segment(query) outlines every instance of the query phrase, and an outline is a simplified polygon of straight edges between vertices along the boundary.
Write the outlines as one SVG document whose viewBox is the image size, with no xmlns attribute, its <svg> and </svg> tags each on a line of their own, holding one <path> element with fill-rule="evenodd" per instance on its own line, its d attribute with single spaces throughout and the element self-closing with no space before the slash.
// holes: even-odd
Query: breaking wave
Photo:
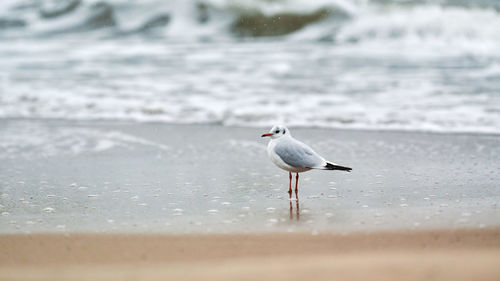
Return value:
<svg viewBox="0 0 500 281">
<path fill-rule="evenodd" d="M 46 36 L 52 34 L 77 34 L 90 31 L 99 31 L 101 36 L 125 36 L 133 34 L 142 34 L 168 38 L 183 38 L 252 37 L 269 37 L 289 35 L 307 28 L 316 29 L 316 40 L 330 40 L 353 43 L 366 40 L 394 38 L 431 37 L 482 39 L 499 40 L 498 28 L 500 3 L 494 0 L 472 1 L 459 0 L 411 1 L 324 0 L 318 1 L 292 0 L 260 1 L 247 0 L 231 1 L 218 0 L 164 1 L 154 0 L 136 1 L 114 0 L 101 1 L 89 0 L 69 0 L 21 1 L 7 0 L 0 3 L 0 35 L 7 37 Z"/>
</svg>

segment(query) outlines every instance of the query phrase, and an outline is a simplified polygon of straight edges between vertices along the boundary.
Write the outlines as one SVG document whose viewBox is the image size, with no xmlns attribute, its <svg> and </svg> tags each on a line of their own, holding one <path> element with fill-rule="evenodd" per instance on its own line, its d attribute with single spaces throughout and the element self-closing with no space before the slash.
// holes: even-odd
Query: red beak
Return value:
<svg viewBox="0 0 500 281">
<path fill-rule="evenodd" d="M 261 136 L 262 137 L 269 137 L 273 135 L 272 133 L 266 133 Z"/>
</svg>

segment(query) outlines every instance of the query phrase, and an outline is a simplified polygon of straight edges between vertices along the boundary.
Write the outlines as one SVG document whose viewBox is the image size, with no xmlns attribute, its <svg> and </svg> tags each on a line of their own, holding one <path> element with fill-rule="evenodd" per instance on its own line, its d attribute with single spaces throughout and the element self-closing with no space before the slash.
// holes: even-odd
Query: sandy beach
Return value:
<svg viewBox="0 0 500 281">
<path fill-rule="evenodd" d="M 18 0 L 0 2 L 0 281 L 272 280 L 455 281 L 500 281 L 500 51 L 500 0 L 293 0 L 186 0 L 182 1 L 74 0 Z M 309 170 L 300 174 L 297 196 L 289 196 L 289 171 Z M 308 145 L 311 149 L 290 140 L 289 135 Z M 330 170 L 336 165 L 350 168 Z"/>
<path fill-rule="evenodd" d="M 77 234 L 60 234 L 0 235 L 0 280 L 221 280 L 303 280 L 307 278 L 322 280 L 342 279 L 347 280 L 497 280 L 500 275 L 500 229 L 496 229 L 439 231 L 356 233 L 347 235 L 333 234 L 312 235 L 308 234 L 203 235 Z"/>
<path fill-rule="evenodd" d="M 305 280 L 332 280 L 332 276 L 343 280 L 497 280 L 500 275 L 500 232 L 498 220 L 497 156 L 500 152 L 495 135 L 457 135 L 398 132 L 355 131 L 299 128 L 293 131 L 296 136 L 314 145 L 319 152 L 354 167 L 353 173 L 329 173 L 313 171 L 302 176 L 298 201 L 289 201 L 287 194 L 287 175 L 272 165 L 265 155 L 265 142 L 258 137 L 265 128 L 248 128 L 194 125 L 143 124 L 124 122 L 82 122 L 21 120 L 15 119 L 1 122 L 0 181 L 2 187 L 0 199 L 0 280 Z"/>
</svg>

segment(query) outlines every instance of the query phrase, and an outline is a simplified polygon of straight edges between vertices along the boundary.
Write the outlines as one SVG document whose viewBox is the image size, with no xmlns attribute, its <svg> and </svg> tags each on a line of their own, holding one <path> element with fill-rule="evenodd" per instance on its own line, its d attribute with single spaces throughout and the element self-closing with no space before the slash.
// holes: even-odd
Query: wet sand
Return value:
<svg viewBox="0 0 500 281">
<path fill-rule="evenodd" d="M 293 201 L 291 213 L 288 195 L 288 174 L 271 163 L 266 154 L 267 140 L 259 136 L 270 128 L 246 128 L 200 125 L 173 125 L 153 123 L 113 122 L 98 121 L 86 122 L 55 120 L 14 120 L 0 120 L 0 233 L 39 233 L 44 232 L 93 233 L 152 233 L 185 234 L 299 232 L 311 233 L 341 233 L 373 231 L 480 228 L 500 226 L 500 191 L 499 148 L 497 135 L 437 134 L 402 132 L 352 131 L 328 129 L 290 128 L 293 135 L 307 143 L 327 159 L 354 168 L 351 173 L 332 171 L 311 171 L 301 174 L 299 187 L 300 207 Z"/>
<path fill-rule="evenodd" d="M 333 276 L 340 280 L 497 280 L 500 275 L 500 228 L 488 229 L 413 231 L 314 235 L 297 233 L 293 234 L 168 235 L 114 234 L 20 234 L 0 236 L 0 280 L 217 280 L 332 280 Z"/>
</svg>

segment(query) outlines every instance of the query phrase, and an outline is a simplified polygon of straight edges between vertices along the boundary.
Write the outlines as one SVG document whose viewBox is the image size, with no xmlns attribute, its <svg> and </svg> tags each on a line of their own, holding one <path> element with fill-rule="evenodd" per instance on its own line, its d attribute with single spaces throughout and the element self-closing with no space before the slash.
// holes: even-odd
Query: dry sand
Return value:
<svg viewBox="0 0 500 281">
<path fill-rule="evenodd" d="M 323 234 L 314 236 L 307 234 L 155 235 L 127 234 L 62 234 L 0 235 L 0 280 L 215 280 L 410 280 L 500 280 L 500 229 L 483 229 L 479 230 L 462 230 L 403 232 L 381 232 L 366 234 Z"/>
</svg>

